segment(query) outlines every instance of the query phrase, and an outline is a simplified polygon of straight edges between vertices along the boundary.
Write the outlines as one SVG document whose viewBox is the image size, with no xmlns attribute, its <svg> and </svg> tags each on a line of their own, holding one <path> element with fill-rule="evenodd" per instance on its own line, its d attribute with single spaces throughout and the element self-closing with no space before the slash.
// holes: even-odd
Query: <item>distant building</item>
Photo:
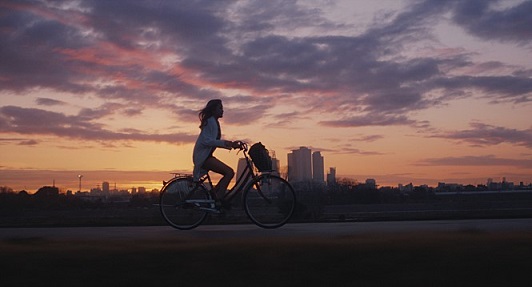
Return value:
<svg viewBox="0 0 532 287">
<path fill-rule="evenodd" d="M 110 187 L 109 182 L 102 182 L 102 190 L 104 194 L 109 194 L 110 190 Z"/>
<path fill-rule="evenodd" d="M 272 170 L 275 171 L 280 172 L 280 163 L 278 159 L 274 157 L 272 157 Z"/>
<path fill-rule="evenodd" d="M 334 167 L 330 167 L 329 172 L 327 175 L 327 185 L 330 186 L 335 185 L 336 183 L 336 168 Z"/>
<path fill-rule="evenodd" d="M 48 186 L 44 186 L 40 188 L 39 188 L 35 194 L 33 195 L 36 196 L 38 198 L 45 198 L 58 197 L 59 195 L 59 190 L 57 187 L 53 186 L 54 187 Z"/>
<path fill-rule="evenodd" d="M 506 177 L 502 177 L 502 182 L 494 182 L 492 178 L 488 178 L 487 182 L 487 186 L 488 190 L 510 190 L 514 189 L 515 185 L 513 182 L 510 182 L 506 181 Z"/>
<path fill-rule="evenodd" d="M 324 159 L 320 152 L 318 151 L 317 151 L 312 154 L 312 164 L 313 170 L 312 168 L 313 175 L 313 179 L 315 182 L 322 183 L 324 182 Z"/>
<path fill-rule="evenodd" d="M 312 178 L 311 152 L 311 150 L 306 147 L 301 147 L 297 150 L 294 150 L 288 154 L 288 180 L 293 182 L 311 180 Z"/>
<path fill-rule="evenodd" d="M 372 189 L 376 189 L 377 186 L 376 181 L 377 180 L 369 178 L 367 179 L 366 179 L 365 183 L 366 187 Z"/>
</svg>

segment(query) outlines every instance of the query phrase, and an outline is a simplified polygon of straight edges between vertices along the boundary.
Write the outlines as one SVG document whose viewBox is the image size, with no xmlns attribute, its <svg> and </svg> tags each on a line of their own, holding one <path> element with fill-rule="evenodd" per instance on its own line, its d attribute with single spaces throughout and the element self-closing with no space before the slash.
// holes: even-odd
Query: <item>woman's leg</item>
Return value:
<svg viewBox="0 0 532 287">
<path fill-rule="evenodd" d="M 234 170 L 230 167 L 221 161 L 213 157 L 209 157 L 204 163 L 202 167 L 207 170 L 213 171 L 222 175 L 222 177 L 214 189 L 218 199 L 223 199 L 223 197 L 231 180 L 234 176 Z"/>
</svg>

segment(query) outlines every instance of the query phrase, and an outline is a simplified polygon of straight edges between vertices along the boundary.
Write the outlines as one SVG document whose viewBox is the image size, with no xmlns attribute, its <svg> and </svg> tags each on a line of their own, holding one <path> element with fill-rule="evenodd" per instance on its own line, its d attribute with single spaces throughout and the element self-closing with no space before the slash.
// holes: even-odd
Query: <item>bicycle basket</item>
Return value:
<svg viewBox="0 0 532 287">
<path fill-rule="evenodd" d="M 272 160 L 267 149 L 266 150 L 265 146 L 260 142 L 253 144 L 250 148 L 248 153 L 250 156 L 254 165 L 260 172 L 267 171 L 271 171 L 272 169 Z"/>
</svg>

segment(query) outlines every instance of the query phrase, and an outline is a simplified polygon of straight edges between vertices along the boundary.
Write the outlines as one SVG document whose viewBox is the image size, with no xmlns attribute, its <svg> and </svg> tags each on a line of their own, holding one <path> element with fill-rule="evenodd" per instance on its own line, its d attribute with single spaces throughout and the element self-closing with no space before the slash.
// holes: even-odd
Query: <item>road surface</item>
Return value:
<svg viewBox="0 0 532 287">
<path fill-rule="evenodd" d="M 378 234 L 406 234 L 416 232 L 473 232 L 478 233 L 521 232 L 532 231 L 532 219 L 496 219 L 462 220 L 405 221 L 371 222 L 319 223 L 306 223 L 288 224 L 278 229 L 266 230 L 251 224 L 241 225 L 203 225 L 193 230 L 185 231 L 177 230 L 169 226 L 150 226 L 84 227 L 32 228 L 0 228 L 0 240 L 20 239 L 31 238 L 35 239 L 64 240 L 78 239 L 87 240 L 109 240 L 113 239 L 120 240 L 157 240 L 162 239 L 166 240 L 177 239 L 182 240 L 227 238 L 225 239 L 238 238 L 242 239 L 249 238 L 330 238 L 350 236 Z"/>
<path fill-rule="evenodd" d="M 0 228 L 0 286 L 154 286 L 298 286 L 530 286 L 530 271 L 532 267 L 532 219 L 497 219 L 493 220 L 457 220 L 321 223 L 289 224 L 276 230 L 268 230 L 252 225 L 204 225 L 189 231 L 180 231 L 168 226 L 39 228 Z"/>
</svg>

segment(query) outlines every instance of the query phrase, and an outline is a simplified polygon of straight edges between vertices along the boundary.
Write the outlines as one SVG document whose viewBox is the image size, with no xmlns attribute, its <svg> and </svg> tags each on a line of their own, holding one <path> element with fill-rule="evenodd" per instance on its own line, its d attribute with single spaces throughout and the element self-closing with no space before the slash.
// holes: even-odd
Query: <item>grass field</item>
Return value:
<svg viewBox="0 0 532 287">
<path fill-rule="evenodd" d="M 0 242 L 0 286 L 237 286 L 530 286 L 532 279 L 532 232 L 518 233 L 487 233 L 476 230 L 463 230 L 458 232 L 399 234 L 373 234 L 354 237 L 326 238 L 226 239 L 209 240 L 205 239 L 116 241 L 85 240 L 65 241 L 40 238 L 11 238 Z"/>
</svg>

